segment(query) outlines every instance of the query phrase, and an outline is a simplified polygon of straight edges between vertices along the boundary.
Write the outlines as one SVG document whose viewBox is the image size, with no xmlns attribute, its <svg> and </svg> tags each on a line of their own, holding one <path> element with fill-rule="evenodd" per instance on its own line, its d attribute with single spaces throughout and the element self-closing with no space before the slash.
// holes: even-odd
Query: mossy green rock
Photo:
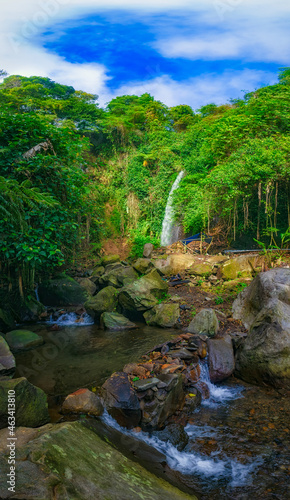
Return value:
<svg viewBox="0 0 290 500">
<path fill-rule="evenodd" d="M 11 350 L 14 352 L 29 350 L 39 346 L 43 344 L 44 342 L 43 338 L 33 332 L 26 330 L 14 330 L 7 333 L 5 338 Z"/>
<path fill-rule="evenodd" d="M 111 265 L 106 267 L 106 273 L 102 275 L 99 279 L 99 284 L 102 286 L 113 286 L 117 288 L 121 288 L 124 284 L 126 279 L 130 279 L 130 283 L 137 279 L 138 275 L 136 271 L 130 266 L 126 266 L 118 265 L 120 266 L 110 269 Z M 109 266 L 109 271 L 107 269 Z"/>
<path fill-rule="evenodd" d="M 263 256 L 247 255 L 243 255 L 238 257 L 225 261 L 220 267 L 218 271 L 218 277 L 227 280 L 234 280 L 239 277 L 243 278 L 247 277 L 251 277 L 254 271 L 262 264 L 263 260 Z"/>
<path fill-rule="evenodd" d="M 145 312 L 143 316 L 147 324 L 151 326 L 159 326 L 163 328 L 167 328 L 174 327 L 177 325 L 179 317 L 179 305 L 175 303 L 171 303 L 169 304 L 165 303 L 161 303 L 156 306 L 150 310 Z"/>
<path fill-rule="evenodd" d="M 97 289 L 97 287 L 93 281 L 91 279 L 87 278 L 81 278 L 77 280 L 82 289 L 90 295 L 93 296 Z"/>
<path fill-rule="evenodd" d="M 108 255 L 103 257 L 102 260 L 102 265 L 104 266 L 115 263 L 120 261 L 120 259 L 119 255 L 115 254 L 116 255 Z"/>
<path fill-rule="evenodd" d="M 157 270 L 154 269 L 149 273 L 123 288 L 119 295 L 119 302 L 124 312 L 128 311 L 128 312 L 132 311 L 143 312 L 157 305 L 159 299 L 163 298 L 164 294 L 168 292 L 168 285 L 160 276 Z"/>
<path fill-rule="evenodd" d="M 16 430 L 17 444 L 17 461 L 16 465 L 17 475 L 17 498 L 50 500 L 129 500 L 196 500 L 195 496 L 185 494 L 132 461 L 103 441 L 89 429 L 85 428 L 80 422 L 66 423 L 60 424 L 49 424 L 36 431 L 21 428 Z M 0 479 L 0 497 L 4 499 L 16 497 L 7 492 L 7 447 L 7 433 L 3 430 L 0 434 L 0 439 L 6 446 L 0 446 L 0 468 L 2 472 Z"/>
<path fill-rule="evenodd" d="M 188 269 L 188 273 L 192 275 L 204 277 L 209 276 L 212 272 L 212 266 L 210 263 L 206 262 L 197 262 L 193 264 L 192 264 L 189 270 Z"/>
<path fill-rule="evenodd" d="M 139 258 L 133 265 L 134 269 L 139 273 L 141 274 L 145 274 L 148 270 L 153 268 L 153 265 L 150 259 L 144 258 Z"/>
<path fill-rule="evenodd" d="M 105 329 L 118 331 L 123 330 L 133 329 L 137 328 L 137 325 L 122 315 L 118 313 L 114 312 L 104 312 L 101 316 L 100 320 L 101 326 Z"/>
<path fill-rule="evenodd" d="M 13 375 L 15 370 L 15 359 L 9 348 L 9 346 L 3 337 L 0 334 L 0 376 Z"/>
<path fill-rule="evenodd" d="M 114 310 L 117 304 L 117 297 L 118 293 L 115 287 L 109 286 L 104 288 L 96 295 L 88 300 L 85 304 L 85 308 L 89 315 L 90 315 L 96 320 L 98 320 L 103 312 L 108 311 L 110 312 Z"/>
<path fill-rule="evenodd" d="M 33 427 L 38 427 L 50 421 L 47 402 L 47 396 L 42 390 L 29 383 L 25 377 L 8 380 L 0 380 L 0 429 L 7 427 L 8 423 L 7 403 L 8 393 L 9 390 L 15 390 L 15 402 L 16 400 L 15 410 L 16 426 Z"/>
<path fill-rule="evenodd" d="M 32 298 L 24 304 L 23 305 L 20 309 L 18 313 L 18 317 L 21 323 L 22 322 L 33 322 L 38 320 L 41 314 L 45 312 L 45 306 L 34 298 Z"/>
<path fill-rule="evenodd" d="M 88 295 L 86 291 L 81 287 L 79 283 L 72 278 L 68 277 L 58 277 L 60 278 L 53 279 L 43 283 L 39 287 L 39 296 L 40 300 L 44 305 L 49 306 L 75 306 L 83 304 L 88 299 Z"/>
</svg>

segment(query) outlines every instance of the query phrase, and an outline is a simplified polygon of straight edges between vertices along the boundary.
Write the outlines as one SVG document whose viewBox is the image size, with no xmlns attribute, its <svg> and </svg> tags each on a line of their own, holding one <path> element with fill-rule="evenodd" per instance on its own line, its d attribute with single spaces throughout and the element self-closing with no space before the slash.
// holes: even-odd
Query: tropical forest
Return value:
<svg viewBox="0 0 290 500">
<path fill-rule="evenodd" d="M 278 76 L 278 83 L 263 87 L 220 105 L 211 102 L 195 110 L 186 104 L 169 107 L 149 94 L 116 96 L 103 107 L 98 104 L 99 96 L 38 76 L 8 75 L 3 68 L 0 74 L 0 358 L 0 498 L 137 500 L 178 499 L 245 499 L 282 500 L 287 498 L 287 471 L 286 448 L 289 435 L 290 341 L 290 67 L 282 67 Z M 15 455 L 5 447 L 10 435 L 18 439 Z"/>
</svg>

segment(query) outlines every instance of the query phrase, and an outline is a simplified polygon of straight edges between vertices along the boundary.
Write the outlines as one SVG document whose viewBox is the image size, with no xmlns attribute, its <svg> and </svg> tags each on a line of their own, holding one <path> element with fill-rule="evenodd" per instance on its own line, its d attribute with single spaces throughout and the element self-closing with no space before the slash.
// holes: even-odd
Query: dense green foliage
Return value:
<svg viewBox="0 0 290 500">
<path fill-rule="evenodd" d="M 50 274 L 55 267 L 77 261 L 81 255 L 100 250 L 102 238 L 126 237 L 133 242 L 132 255 L 138 256 L 147 240 L 158 244 L 168 193 L 179 171 L 184 169 L 186 174 L 175 196 L 177 214 L 187 234 L 204 230 L 218 232 L 230 242 L 240 237 L 261 240 L 268 237 L 268 243 L 279 241 L 279 232 L 286 232 L 290 222 L 289 193 L 290 68 L 282 68 L 278 84 L 260 89 L 226 105 L 208 104 L 195 113 L 186 104 L 169 108 L 149 95 L 116 97 L 102 110 L 97 105 L 97 97 L 54 82 L 47 78 L 14 76 L 6 77 L 0 87 L 0 261 L 2 272 L 10 286 L 17 279 L 22 296 L 32 289 L 37 275 Z"/>
</svg>

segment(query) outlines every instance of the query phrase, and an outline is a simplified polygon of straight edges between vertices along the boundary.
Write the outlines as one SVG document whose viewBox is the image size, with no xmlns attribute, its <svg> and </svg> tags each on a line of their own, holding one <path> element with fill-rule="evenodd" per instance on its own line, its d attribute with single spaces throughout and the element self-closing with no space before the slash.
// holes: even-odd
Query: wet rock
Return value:
<svg viewBox="0 0 290 500">
<path fill-rule="evenodd" d="M 158 385 L 159 381 L 159 379 L 154 377 L 153 378 L 149 378 L 142 380 L 138 380 L 134 382 L 134 388 L 138 391 L 145 391 L 148 389 L 150 389 Z"/>
<path fill-rule="evenodd" d="M 175 385 L 176 384 L 177 376 L 176 374 L 164 374 L 164 373 L 158 375 L 159 382 L 157 385 L 158 388 L 164 388 L 167 390 L 165 391 L 170 391 Z"/>
<path fill-rule="evenodd" d="M 1 308 L 0 309 L 0 330 L 4 332 L 5 332 L 8 330 L 10 330 L 15 327 L 15 321 L 10 312 Z"/>
<path fill-rule="evenodd" d="M 97 287 L 93 281 L 90 280 L 92 279 L 86 278 L 80 278 L 77 280 L 83 290 L 85 290 L 89 295 L 93 296 L 97 289 Z"/>
<path fill-rule="evenodd" d="M 204 399 L 209 399 L 210 397 L 210 391 L 208 385 L 204 382 L 200 380 L 196 383 L 195 384 L 195 388 L 197 388 L 200 392 L 203 400 Z"/>
<path fill-rule="evenodd" d="M 9 346 L 3 337 L 0 334 L 0 376 L 8 376 L 6 375 L 13 376 L 13 373 L 14 375 L 16 365 L 15 363 L 15 359 L 9 348 Z"/>
<path fill-rule="evenodd" d="M 17 312 L 17 316 L 19 320 L 19 322 L 34 322 L 39 320 L 46 311 L 46 310 L 45 306 L 38 301 L 37 302 L 36 298 L 31 298 L 28 302 L 28 299 L 26 302 L 22 304 Z"/>
<path fill-rule="evenodd" d="M 67 276 L 57 278 L 41 283 L 38 290 L 39 296 L 41 303 L 47 306 L 54 306 L 58 307 L 65 306 L 76 306 L 84 303 L 88 298 L 88 294 L 83 289 L 78 282 Z"/>
<path fill-rule="evenodd" d="M 182 425 L 178 424 L 169 424 L 162 430 L 152 432 L 152 436 L 156 437 L 162 441 L 171 443 L 172 445 L 176 447 L 178 451 L 182 451 L 188 443 L 189 438 Z"/>
<path fill-rule="evenodd" d="M 141 274 L 145 274 L 148 270 L 153 269 L 153 265 L 150 259 L 144 258 L 139 258 L 134 264 L 133 266 L 136 271 Z"/>
<path fill-rule="evenodd" d="M 173 359 L 176 358 L 187 360 L 189 360 L 193 358 L 194 356 L 194 352 L 189 350 L 185 348 L 181 348 L 181 349 L 174 351 L 170 351 L 170 355 Z"/>
<path fill-rule="evenodd" d="M 12 351 L 15 352 L 23 351 L 33 349 L 45 343 L 44 342 L 43 338 L 33 332 L 26 330 L 14 330 L 7 333 L 5 339 L 9 346 Z"/>
<path fill-rule="evenodd" d="M 145 377 L 146 374 L 148 370 L 148 368 L 139 365 L 135 363 L 131 363 L 124 366 L 123 371 L 128 374 L 139 377 Z M 153 364 L 152 367 L 149 371 L 151 371 L 153 368 Z"/>
<path fill-rule="evenodd" d="M 187 381 L 191 384 L 197 383 L 200 378 L 201 372 L 201 371 L 199 363 L 195 364 L 192 364 L 189 366 L 185 375 Z"/>
<path fill-rule="evenodd" d="M 235 367 L 235 363 L 233 347 L 231 338 L 228 334 L 222 338 L 218 339 L 210 339 L 207 341 L 208 347 L 208 360 L 210 379 L 213 383 L 222 381 L 230 376 L 234 371 Z"/>
<path fill-rule="evenodd" d="M 288 388 L 290 384 L 290 269 L 277 268 L 258 275 L 247 289 L 240 293 L 233 305 L 233 315 L 235 319 L 241 319 L 245 326 L 250 329 L 249 335 L 237 350 L 237 375 L 246 380 L 254 383 L 269 384 L 278 387 Z"/>
<path fill-rule="evenodd" d="M 162 280 L 159 274 L 156 270 L 154 270 L 130 284 L 125 286 L 121 291 L 119 295 L 119 302 L 125 315 L 135 312 L 141 313 L 157 305 L 159 299 L 168 291 L 168 284 Z"/>
<path fill-rule="evenodd" d="M 188 344 L 188 348 L 193 347 L 197 348 L 196 352 L 201 359 L 204 359 L 207 355 L 207 345 L 206 341 L 198 336 L 193 336 L 189 339 Z"/>
<path fill-rule="evenodd" d="M 62 405 L 61 410 L 62 413 L 68 413 L 87 414 L 95 416 L 99 416 L 103 414 L 104 409 L 102 404 L 98 396 L 91 391 L 87 389 L 80 389 L 67 396 L 65 400 Z"/>
<path fill-rule="evenodd" d="M 146 243 L 143 248 L 143 257 L 146 258 L 150 258 L 152 253 L 154 249 L 154 245 L 150 243 Z"/>
<path fill-rule="evenodd" d="M 197 500 L 191 495 L 187 495 L 163 480 L 158 478 L 137 463 L 132 461 L 100 438 L 91 430 L 85 427 L 79 422 L 67 422 L 58 425 L 49 424 L 35 431 L 21 428 L 16 430 L 17 444 L 16 464 L 17 476 L 17 497 L 28 500 L 43 499 L 71 499 L 75 500 L 94 499 L 110 499 L 127 500 L 131 498 L 146 499 L 150 496 L 150 500 Z M 6 444 L 0 451 L 0 470 L 7 470 L 8 451 L 6 447 L 8 435 L 7 430 L 2 430 L 0 434 L 0 441 Z M 0 498 L 5 499 L 14 497 L 7 493 L 7 478 L 5 474 L 0 474 Z M 143 449 L 147 446 L 142 444 Z"/>
<path fill-rule="evenodd" d="M 157 305 L 148 311 L 146 311 L 143 315 L 147 325 L 154 326 L 158 326 L 163 328 L 167 328 L 176 327 L 178 323 L 179 315 L 179 305 L 175 303 L 162 303 Z"/>
<path fill-rule="evenodd" d="M 127 374 L 123 372 L 116 372 L 102 385 L 102 395 L 105 407 L 110 415 L 122 426 L 130 428 L 138 426 L 141 418 L 141 411 L 139 401 L 136 394 L 132 388 Z"/>
<path fill-rule="evenodd" d="M 0 380 L 0 427 L 1 429 L 8 426 L 8 420 L 7 397 L 8 391 L 15 391 L 15 402 L 16 400 L 15 410 L 16 426 L 37 427 L 50 421 L 50 419 L 48 411 L 47 398 L 44 392 L 40 389 L 29 383 L 25 377 L 8 380 Z"/>
<path fill-rule="evenodd" d="M 219 327 L 219 323 L 215 311 L 209 308 L 207 309 L 202 309 L 193 319 L 187 328 L 188 332 L 195 334 L 199 334 L 206 335 L 210 337 L 215 336 L 218 331 Z"/>
<path fill-rule="evenodd" d="M 105 312 L 101 315 L 100 322 L 101 326 L 105 329 L 119 331 L 124 330 L 133 329 L 137 328 L 137 325 L 129 320 L 127 318 L 120 314 L 115 312 Z"/>
<path fill-rule="evenodd" d="M 144 429 L 156 429 L 162 427 L 168 418 L 174 414 L 178 410 L 182 407 L 184 400 L 184 393 L 182 385 L 182 377 L 179 373 L 174 380 L 174 382 L 171 387 L 164 400 L 161 400 L 156 397 L 153 401 L 145 404 L 142 415 L 141 426 Z"/>
<path fill-rule="evenodd" d="M 85 304 L 85 308 L 89 315 L 96 321 L 98 321 L 100 317 L 103 312 L 110 312 L 114 310 L 117 304 L 117 297 L 118 293 L 116 289 L 112 286 L 108 286 L 100 291 L 93 297 L 88 300 Z"/>
<path fill-rule="evenodd" d="M 186 398 L 185 396 L 185 402 L 184 411 L 189 415 L 193 413 L 201 404 L 202 400 L 202 394 L 201 392 L 197 387 L 196 385 L 191 387 L 187 390 Z"/>
</svg>

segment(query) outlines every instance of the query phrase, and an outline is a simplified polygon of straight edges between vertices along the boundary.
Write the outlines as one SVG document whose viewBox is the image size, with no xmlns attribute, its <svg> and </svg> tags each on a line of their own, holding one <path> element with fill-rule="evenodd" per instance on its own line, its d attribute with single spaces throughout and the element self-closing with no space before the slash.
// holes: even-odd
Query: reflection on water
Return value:
<svg viewBox="0 0 290 500">
<path fill-rule="evenodd" d="M 45 344 L 39 348 L 16 355 L 17 372 L 15 376 L 25 376 L 32 383 L 41 388 L 49 395 L 65 395 L 81 387 L 101 385 L 114 371 L 122 370 L 123 366 L 130 362 L 136 361 L 147 351 L 156 345 L 178 335 L 179 331 L 167 330 L 144 326 L 134 330 L 119 332 L 102 331 L 96 325 L 84 326 L 72 326 L 66 327 L 54 332 L 44 325 L 35 325 L 29 328 L 44 338 Z"/>
</svg>

